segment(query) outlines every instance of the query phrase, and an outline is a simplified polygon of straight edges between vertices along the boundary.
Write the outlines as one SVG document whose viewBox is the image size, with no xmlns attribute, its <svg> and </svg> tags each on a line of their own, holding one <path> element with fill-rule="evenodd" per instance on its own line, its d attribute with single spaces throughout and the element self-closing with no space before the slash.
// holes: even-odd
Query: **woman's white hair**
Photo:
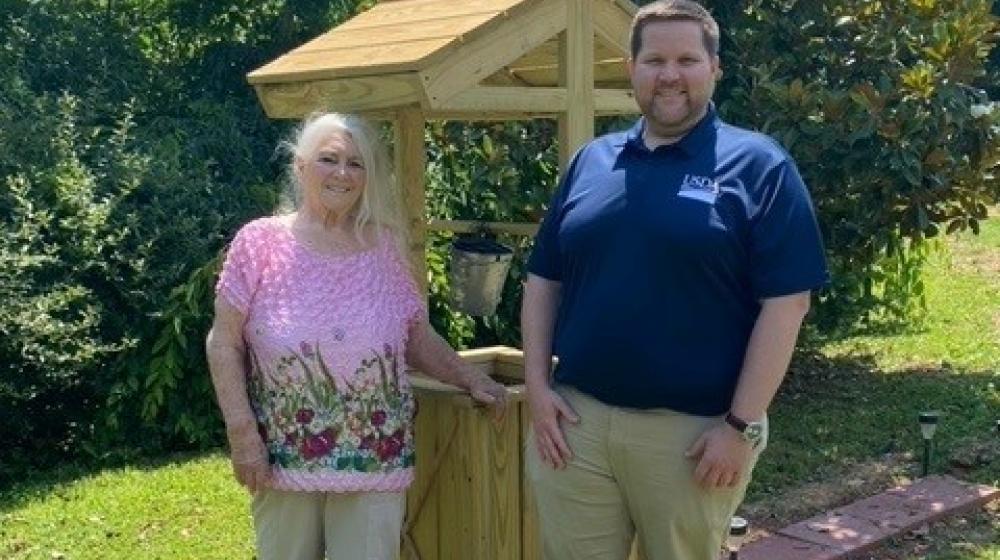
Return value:
<svg viewBox="0 0 1000 560">
<path fill-rule="evenodd" d="M 321 145 L 333 135 L 341 134 L 350 137 L 362 158 L 366 171 L 366 181 L 360 197 L 357 203 L 353 228 L 355 236 L 363 243 L 368 243 L 362 236 L 371 224 L 378 233 L 389 229 L 405 255 L 407 231 L 404 225 L 401 200 L 393 175 L 389 157 L 376 129 L 360 116 L 337 113 L 314 113 L 306 118 L 293 132 L 291 140 L 284 141 L 279 148 L 288 152 L 291 156 L 287 171 L 288 191 L 279 211 L 289 211 L 299 209 L 302 199 L 302 186 L 295 172 L 296 160 L 309 161 L 314 158 Z"/>
</svg>

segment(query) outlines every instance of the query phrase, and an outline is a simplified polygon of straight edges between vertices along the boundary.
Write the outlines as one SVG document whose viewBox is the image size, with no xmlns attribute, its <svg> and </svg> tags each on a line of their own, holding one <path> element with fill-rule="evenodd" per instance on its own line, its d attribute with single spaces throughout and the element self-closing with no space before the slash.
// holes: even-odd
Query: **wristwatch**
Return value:
<svg viewBox="0 0 1000 560">
<path fill-rule="evenodd" d="M 763 422 L 756 421 L 748 422 L 740 418 L 730 412 L 725 415 L 725 422 L 730 426 L 740 433 L 747 442 L 751 443 L 753 447 L 757 447 L 762 440 L 764 428 Z"/>
</svg>

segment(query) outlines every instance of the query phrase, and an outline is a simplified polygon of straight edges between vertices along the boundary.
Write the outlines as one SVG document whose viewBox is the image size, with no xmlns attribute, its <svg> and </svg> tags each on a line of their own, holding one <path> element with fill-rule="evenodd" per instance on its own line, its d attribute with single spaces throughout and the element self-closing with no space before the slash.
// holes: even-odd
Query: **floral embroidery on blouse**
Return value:
<svg viewBox="0 0 1000 560">
<path fill-rule="evenodd" d="M 400 383 L 400 366 L 396 351 L 387 343 L 381 351 L 371 350 L 371 358 L 363 360 L 352 377 L 358 381 L 356 385 L 334 376 L 319 350 L 309 343 L 302 342 L 299 351 L 292 351 L 277 360 L 273 372 L 264 368 L 251 347 L 249 352 L 252 364 L 249 388 L 262 437 L 267 443 L 271 462 L 287 469 L 354 471 L 365 473 L 375 473 L 414 466 L 413 438 L 410 427 L 415 411 L 415 402 L 411 392 Z M 303 375 L 288 375 L 292 367 Z"/>
</svg>

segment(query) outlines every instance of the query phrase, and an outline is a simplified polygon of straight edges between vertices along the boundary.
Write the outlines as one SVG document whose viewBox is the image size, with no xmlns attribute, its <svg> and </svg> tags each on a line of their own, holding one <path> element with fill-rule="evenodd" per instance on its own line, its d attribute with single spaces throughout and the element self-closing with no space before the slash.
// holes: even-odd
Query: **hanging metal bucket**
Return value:
<svg viewBox="0 0 1000 560">
<path fill-rule="evenodd" d="M 502 293 L 503 286 L 513 257 L 512 249 L 488 237 L 458 237 L 451 245 L 451 262 L 449 274 L 451 304 L 456 309 L 475 316 L 494 315 Z"/>
</svg>

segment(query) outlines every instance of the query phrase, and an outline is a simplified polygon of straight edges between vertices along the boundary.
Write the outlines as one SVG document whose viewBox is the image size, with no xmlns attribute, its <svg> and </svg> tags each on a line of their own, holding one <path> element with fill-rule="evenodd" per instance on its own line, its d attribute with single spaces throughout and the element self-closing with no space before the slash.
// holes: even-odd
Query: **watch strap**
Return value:
<svg viewBox="0 0 1000 560">
<path fill-rule="evenodd" d="M 728 412 L 725 417 L 725 422 L 735 429 L 737 431 L 742 434 L 744 434 L 749 423 L 736 416 L 732 412 Z"/>
</svg>

